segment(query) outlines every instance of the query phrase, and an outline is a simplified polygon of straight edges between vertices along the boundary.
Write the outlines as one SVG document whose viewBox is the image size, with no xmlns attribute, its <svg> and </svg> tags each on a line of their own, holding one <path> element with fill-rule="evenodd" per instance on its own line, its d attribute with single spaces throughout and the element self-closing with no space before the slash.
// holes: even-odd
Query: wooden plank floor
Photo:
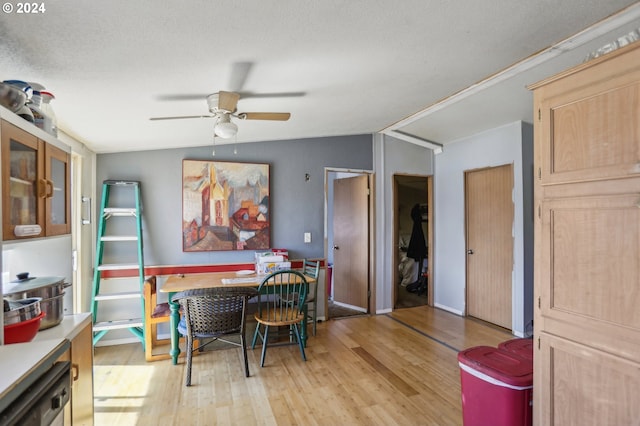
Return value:
<svg viewBox="0 0 640 426">
<path fill-rule="evenodd" d="M 244 378 L 240 348 L 234 348 L 210 351 L 194 357 L 191 388 L 184 387 L 184 360 L 174 367 L 169 360 L 146 363 L 140 344 L 96 347 L 94 365 L 95 419 L 97 425 L 316 425 L 461 425 L 460 376 L 457 360 L 458 351 L 476 345 L 494 345 L 513 337 L 505 330 L 425 306 L 413 308 L 396 310 L 392 314 L 334 320 L 318 324 L 317 337 L 310 336 L 307 347 L 307 362 L 302 362 L 297 346 L 269 347 L 264 369 L 259 367 L 260 351 L 248 349 L 251 377 Z"/>
</svg>

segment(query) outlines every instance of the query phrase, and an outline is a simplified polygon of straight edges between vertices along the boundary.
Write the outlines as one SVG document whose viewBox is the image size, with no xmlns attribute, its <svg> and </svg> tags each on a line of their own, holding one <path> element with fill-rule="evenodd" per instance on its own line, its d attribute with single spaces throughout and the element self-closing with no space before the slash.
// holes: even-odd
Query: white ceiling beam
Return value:
<svg viewBox="0 0 640 426">
<path fill-rule="evenodd" d="M 434 154 L 440 154 L 443 149 L 443 145 L 435 142 L 424 139 L 419 137 L 402 131 L 396 130 L 385 130 L 385 131 L 380 132 L 384 134 L 425 148 L 433 150 Z"/>
<path fill-rule="evenodd" d="M 537 66 L 562 54 L 570 51 L 603 35 L 621 26 L 632 22 L 640 18 L 640 2 L 636 2 L 620 12 L 610 16 L 562 41 L 526 58 L 499 72 L 427 107 L 381 130 L 384 135 L 408 125 L 490 87 Z"/>
</svg>

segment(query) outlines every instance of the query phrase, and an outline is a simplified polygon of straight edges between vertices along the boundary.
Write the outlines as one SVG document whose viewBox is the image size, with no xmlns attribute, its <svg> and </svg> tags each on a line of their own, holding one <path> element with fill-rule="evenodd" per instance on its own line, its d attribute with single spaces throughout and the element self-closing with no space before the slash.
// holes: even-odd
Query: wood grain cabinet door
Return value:
<svg viewBox="0 0 640 426">
<path fill-rule="evenodd" d="M 640 271 L 640 193 L 552 199 L 542 203 L 541 213 L 542 227 L 539 241 L 541 252 L 539 263 L 540 278 L 539 298 L 544 330 L 550 333 L 568 337 L 574 340 L 587 342 L 594 347 L 634 359 L 640 352 Z"/>
<path fill-rule="evenodd" d="M 625 56 L 616 65 L 605 62 L 599 67 L 585 69 L 580 76 L 580 81 L 567 84 L 566 78 L 561 78 L 542 88 L 536 96 L 543 99 L 536 107 L 535 113 L 541 121 L 541 152 L 542 158 L 540 174 L 541 184 L 566 183 L 640 175 L 640 79 L 640 49 Z"/>
<path fill-rule="evenodd" d="M 535 424 L 546 425 L 637 425 L 640 418 L 640 405 L 637 400 L 640 393 L 640 364 L 575 342 L 545 333 L 540 334 L 540 348 L 536 353 L 542 368 L 536 370 L 534 380 L 534 396 Z"/>
</svg>

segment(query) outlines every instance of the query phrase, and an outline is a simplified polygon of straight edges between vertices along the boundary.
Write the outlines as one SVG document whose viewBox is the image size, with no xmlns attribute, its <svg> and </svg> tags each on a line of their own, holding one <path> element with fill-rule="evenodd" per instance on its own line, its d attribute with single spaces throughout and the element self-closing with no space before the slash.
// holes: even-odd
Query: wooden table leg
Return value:
<svg viewBox="0 0 640 426">
<path fill-rule="evenodd" d="M 175 293 L 169 293 L 170 319 L 170 328 L 171 346 L 170 353 L 172 360 L 173 365 L 177 365 L 178 357 L 180 353 L 178 329 L 177 329 L 180 318 L 179 317 L 179 303 L 172 302 L 172 298 Z"/>
</svg>

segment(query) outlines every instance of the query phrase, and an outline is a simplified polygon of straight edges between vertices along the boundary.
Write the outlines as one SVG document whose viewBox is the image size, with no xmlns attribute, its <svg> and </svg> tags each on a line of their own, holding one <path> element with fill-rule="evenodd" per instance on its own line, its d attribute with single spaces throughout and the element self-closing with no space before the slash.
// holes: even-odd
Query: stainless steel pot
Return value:
<svg viewBox="0 0 640 426">
<path fill-rule="evenodd" d="M 15 324 L 35 318 L 41 313 L 41 298 L 37 297 L 12 301 L 7 302 L 11 310 L 4 312 L 4 325 L 10 325 Z"/>
<path fill-rule="evenodd" d="M 47 299 L 41 300 L 40 305 L 42 312 L 45 312 L 45 317 L 41 321 L 39 328 L 41 330 L 49 328 L 59 324 L 63 318 L 63 302 L 64 292 L 57 296 Z"/>
<path fill-rule="evenodd" d="M 72 285 L 64 282 L 64 277 L 45 277 L 29 278 L 27 277 L 13 282 L 14 286 L 10 288 L 8 293 L 5 293 L 5 297 L 10 300 L 17 300 L 35 297 L 41 298 L 40 305 L 40 309 L 46 313 L 40 324 L 39 331 L 59 324 L 63 318 L 63 303 L 64 289 Z"/>
</svg>

